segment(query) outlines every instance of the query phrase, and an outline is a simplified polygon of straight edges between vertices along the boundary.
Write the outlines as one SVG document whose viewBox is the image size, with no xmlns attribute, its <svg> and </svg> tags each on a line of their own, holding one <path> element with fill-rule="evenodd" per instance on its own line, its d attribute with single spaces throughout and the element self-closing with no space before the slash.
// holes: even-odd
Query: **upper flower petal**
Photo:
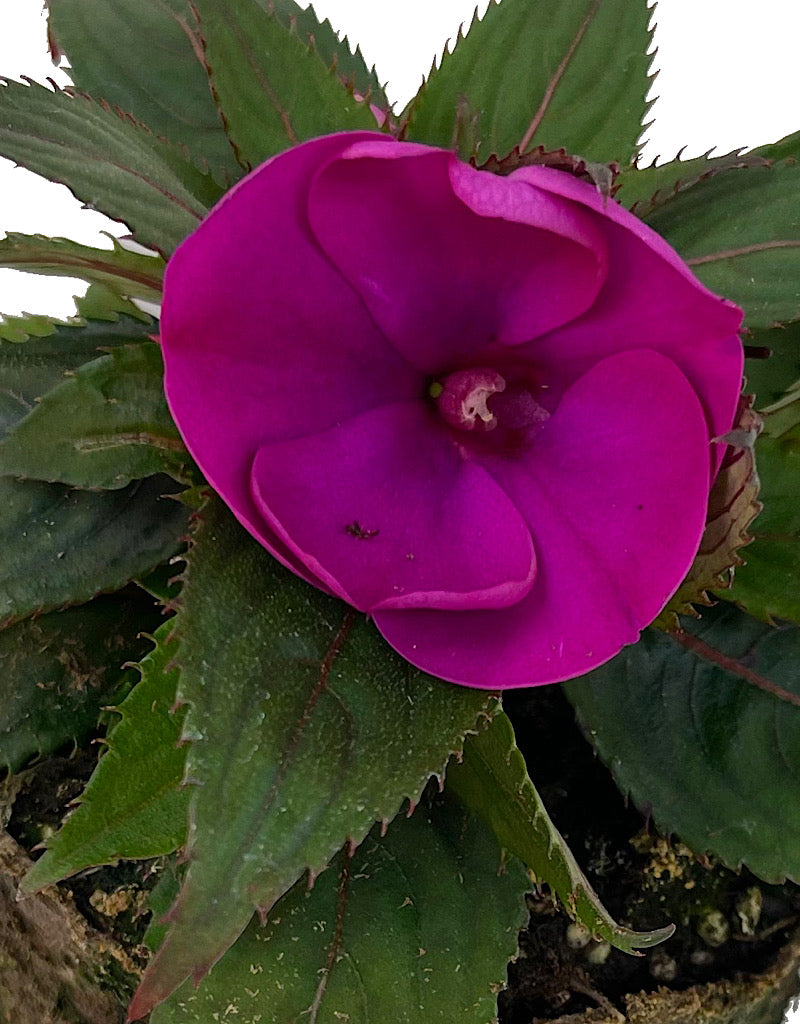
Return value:
<svg viewBox="0 0 800 1024">
<path fill-rule="evenodd" d="M 706 413 L 710 436 L 724 435 L 732 425 L 742 381 L 744 355 L 738 333 L 743 314 L 739 308 L 711 293 L 695 278 L 676 252 L 659 236 L 616 202 L 604 200 L 596 188 L 550 168 L 532 167 L 513 172 L 511 179 L 548 190 L 604 217 L 609 248 L 608 275 L 590 312 L 531 344 L 526 352 L 541 370 L 542 380 L 559 393 L 602 357 L 641 346 L 660 351 L 674 360 L 694 387 Z M 716 445 L 712 451 L 714 473 L 724 453 L 724 445 Z"/>
<path fill-rule="evenodd" d="M 309 183 L 320 166 L 360 139 L 376 139 L 374 133 L 350 133 L 314 140 L 280 155 L 253 172 L 231 191 L 177 251 L 167 267 L 161 325 L 167 399 L 187 445 L 210 482 L 250 531 L 300 574 L 310 578 L 266 528 L 252 501 L 249 486 L 250 467 L 256 451 L 266 442 L 318 431 L 370 407 L 420 394 L 420 378 L 383 338 L 359 297 L 324 256 L 307 226 L 306 205 Z"/>
<path fill-rule="evenodd" d="M 360 609 L 370 611 L 381 608 L 498 608 L 519 600 L 529 591 L 535 574 L 535 556 L 528 526 L 512 501 L 481 465 L 464 460 L 434 411 L 421 400 L 373 409 L 324 433 L 261 447 L 252 467 L 253 496 L 267 522 L 309 572 L 324 582 L 327 588 Z"/>
<path fill-rule="evenodd" d="M 309 200 L 309 220 L 322 247 L 360 294 L 388 339 L 422 372 L 437 373 L 457 365 L 491 343 L 518 344 L 579 316 L 593 303 L 606 274 L 606 245 L 594 217 L 559 196 L 459 164 L 453 153 L 409 143 L 388 144 L 358 143 L 322 167 L 312 185 Z"/>
<path fill-rule="evenodd" d="M 614 655 L 656 616 L 688 571 L 703 532 L 708 490 L 708 435 L 703 412 L 691 386 L 673 362 L 655 352 L 640 350 L 613 356 L 595 365 L 566 392 L 557 410 L 541 428 L 526 459 L 491 458 L 484 463 L 526 516 L 538 554 L 537 579 L 530 594 L 511 608 L 489 612 L 437 613 L 380 611 L 375 622 L 391 645 L 417 666 L 452 681 L 488 688 L 532 685 L 561 680 L 584 673 Z"/>
</svg>

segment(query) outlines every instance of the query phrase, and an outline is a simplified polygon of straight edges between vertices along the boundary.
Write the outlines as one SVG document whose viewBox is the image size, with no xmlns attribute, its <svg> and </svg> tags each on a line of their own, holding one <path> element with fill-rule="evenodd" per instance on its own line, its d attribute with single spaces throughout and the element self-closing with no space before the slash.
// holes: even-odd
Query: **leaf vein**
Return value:
<svg viewBox="0 0 800 1024">
<path fill-rule="evenodd" d="M 696 266 L 749 255 L 760 252 L 783 248 L 800 248 L 800 240 L 787 239 L 756 243 L 734 249 L 723 250 L 701 256 L 687 258 L 686 263 L 691 266 Z"/>
<path fill-rule="evenodd" d="M 800 695 L 795 694 L 753 671 L 734 658 L 728 656 L 707 644 L 696 636 L 685 632 L 671 634 L 678 643 L 701 659 L 707 661 L 740 678 L 782 701 L 800 708 Z"/>
<path fill-rule="evenodd" d="M 554 96 L 556 90 L 568 67 L 570 62 L 599 8 L 601 0 L 595 0 L 576 33 L 570 45 L 548 84 L 540 104 L 528 128 L 519 144 L 519 151 L 524 153 L 540 125 Z"/>
</svg>

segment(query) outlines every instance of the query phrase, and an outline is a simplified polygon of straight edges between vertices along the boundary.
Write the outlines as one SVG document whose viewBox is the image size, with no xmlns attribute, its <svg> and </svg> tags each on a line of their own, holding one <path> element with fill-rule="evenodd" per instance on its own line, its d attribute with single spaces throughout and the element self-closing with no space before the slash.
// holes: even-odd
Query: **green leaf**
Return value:
<svg viewBox="0 0 800 1024">
<path fill-rule="evenodd" d="M 0 631 L 0 764 L 12 771 L 20 769 L 31 756 L 50 754 L 69 741 L 81 743 L 96 726 L 102 707 L 115 701 L 122 681 L 129 676 L 123 669 L 124 663 L 141 655 L 144 645 L 139 636 L 140 630 L 152 627 L 160 618 L 152 602 L 128 595 L 116 595 L 99 598 L 82 607 L 40 616 Z"/>
<path fill-rule="evenodd" d="M 271 921 L 262 928 L 256 919 L 196 992 L 189 982 L 152 1015 L 152 1024 L 179 1024 L 223 1020 L 229 1006 L 235 1006 L 235 1019 L 242 1024 L 265 1022 L 337 1021 L 352 1024 L 427 1024 L 434 1021 L 485 1024 L 497 1019 L 496 991 L 505 985 L 507 961 L 517 952 L 517 934 L 526 917 L 523 896 L 530 883 L 516 860 L 503 864 L 496 842 L 486 828 L 451 803 L 395 821 L 383 839 L 376 829 L 357 852 L 344 851 L 311 890 L 301 881 L 278 903 Z"/>
<path fill-rule="evenodd" d="M 407 111 L 409 139 L 451 149 L 457 140 L 475 139 L 459 146 L 461 158 L 477 156 L 482 163 L 494 153 L 502 157 L 516 147 L 524 150 L 540 144 L 549 149 L 561 148 L 597 162 L 628 162 L 634 157 L 648 105 L 645 99 L 649 86 L 650 10 L 644 0 L 561 0 L 558 4 L 539 0 L 492 0 L 481 22 L 475 17 L 465 38 L 460 31 L 452 53 L 445 53 L 438 69 L 434 68 Z"/>
<path fill-rule="evenodd" d="M 144 859 L 174 852 L 186 839 L 189 792 L 181 788 L 187 751 L 179 746 L 183 713 L 172 713 L 179 672 L 171 666 L 178 645 L 170 638 L 173 622 L 163 623 L 154 636 L 157 647 L 140 662 L 141 680 L 118 708 L 121 718 L 108 736 L 108 745 L 76 809 L 67 819 L 59 832 L 47 842 L 47 851 L 29 871 L 21 886 L 29 893 L 91 866 L 114 863 L 121 858 Z"/>
<path fill-rule="evenodd" d="M 320 22 L 312 5 L 302 9 L 292 0 L 257 0 L 261 7 L 267 10 L 271 9 L 284 24 L 294 27 L 299 38 L 313 47 L 326 66 L 332 69 L 361 95 L 382 108 L 389 108 L 389 103 L 374 68 L 368 69 L 359 47 L 352 51 L 346 37 L 342 39 L 334 29 L 328 19 Z"/>
<path fill-rule="evenodd" d="M 213 90 L 218 99 L 224 121 L 238 158 L 244 166 L 251 167 L 301 141 L 339 130 L 378 129 L 368 104 L 355 101 L 352 89 L 346 88 L 335 72 L 328 69 L 318 55 L 279 19 L 252 0 L 195 0 L 201 35 Z"/>
<path fill-rule="evenodd" d="M 114 322 L 123 316 L 133 319 L 152 322 L 151 314 L 145 312 L 117 291 L 104 284 L 96 283 L 89 285 L 84 295 L 75 296 L 76 318 L 80 321 L 109 321 Z"/>
<path fill-rule="evenodd" d="M 130 119 L 87 98 L 49 90 L 35 83 L 25 85 L 4 79 L 0 85 L 0 154 L 51 180 L 67 185 L 75 196 L 90 207 L 126 223 L 139 242 L 167 256 L 195 228 L 222 192 L 210 177 L 200 172 L 181 152 Z"/>
<path fill-rule="evenodd" d="M 779 618 L 800 623 L 800 494 L 800 444 L 770 436 L 765 433 L 757 440 L 756 453 L 764 508 L 749 531 L 755 540 L 741 552 L 746 564 L 736 569 L 732 588 L 723 595 L 756 617 L 770 623 Z"/>
<path fill-rule="evenodd" d="M 751 167 L 765 167 L 770 164 L 766 158 L 750 153 L 744 155 L 740 149 L 724 155 L 712 157 L 708 154 L 688 160 L 676 159 L 666 163 L 627 167 L 620 172 L 615 181 L 617 199 L 644 220 L 657 209 L 668 203 L 677 195 L 712 177 L 729 171 Z"/>
<path fill-rule="evenodd" d="M 9 233 L 0 242 L 0 267 L 47 275 L 78 277 L 90 282 L 106 284 L 116 291 L 138 298 L 160 302 L 164 264 L 160 258 L 126 250 L 112 235 L 113 248 L 109 250 L 85 246 L 63 238 L 50 238 L 40 235 L 28 235 Z"/>
<path fill-rule="evenodd" d="M 189 868 L 182 893 L 171 914 L 173 928 L 145 977 L 137 1004 L 141 1013 L 162 1000 L 190 974 L 200 977 L 241 933 L 257 905 L 265 911 L 307 870 L 319 874 L 346 840 L 359 844 L 376 820 L 390 822 L 406 798 L 415 803 L 431 775 L 442 776 L 449 756 L 462 748 L 464 735 L 496 707 L 495 695 L 450 685 L 425 675 L 392 653 L 366 618 L 307 585 L 282 567 L 242 529 L 216 498 L 201 515 L 195 546 L 191 550 L 176 625 L 181 641 L 179 699 L 189 704 L 184 733 L 191 742 L 186 778 L 199 784 L 190 805 L 193 827 L 188 848 Z"/>
<path fill-rule="evenodd" d="M 710 177 L 678 195 L 647 217 L 648 223 L 675 247 L 701 281 L 713 291 L 744 307 L 747 327 L 768 327 L 800 318 L 800 165 L 788 162 L 768 167 L 752 167 Z"/>
<path fill-rule="evenodd" d="M 153 952 L 162 944 L 169 927 L 166 918 L 170 907 L 178 895 L 185 867 L 176 854 L 166 858 L 159 880 L 148 895 L 148 906 L 151 912 L 151 918 L 143 939 L 144 944 Z"/>
<path fill-rule="evenodd" d="M 791 385 L 780 399 L 763 410 L 765 433 L 771 437 L 779 439 L 788 446 L 800 449 L 800 379 Z"/>
<path fill-rule="evenodd" d="M 761 146 L 751 152 L 754 154 L 759 155 L 767 159 L 773 160 L 796 159 L 800 157 L 800 132 L 795 132 L 774 143 Z"/>
<path fill-rule="evenodd" d="M 56 484 L 0 478 L 0 625 L 39 612 L 88 601 L 100 592 L 116 591 L 178 553 L 188 528 L 188 512 L 174 496 L 176 484 L 164 476 L 138 481 L 121 490 L 100 492 L 78 491 Z"/>
<path fill-rule="evenodd" d="M 117 0 L 112 5 L 105 0 L 49 0 L 50 32 L 71 62 L 70 76 L 78 89 L 129 112 L 157 133 L 185 146 L 191 155 L 223 180 L 236 180 L 242 173 L 229 142 L 212 95 L 190 4 L 185 0 Z M 300 41 L 313 47 L 324 66 L 351 84 L 358 93 L 385 108 L 389 106 L 374 69 L 369 72 L 358 47 L 353 53 L 346 40 L 341 40 L 327 19 L 320 22 L 312 7 L 303 9 L 291 0 L 257 0 L 261 10 L 273 11 L 286 29 L 293 27 Z"/>
<path fill-rule="evenodd" d="M 84 325 L 57 324 L 52 322 L 40 325 L 38 318 L 24 322 L 25 328 L 20 332 L 27 335 L 40 327 L 44 336 L 20 341 L 0 341 L 0 438 L 30 413 L 37 402 L 66 380 L 67 374 L 96 359 L 104 352 L 122 345 L 144 341 L 156 327 L 150 318 L 138 321 L 125 317 L 112 322 L 91 322 Z"/>
<path fill-rule="evenodd" d="M 636 932 L 617 924 L 605 909 L 575 860 L 574 856 L 551 820 L 528 774 L 523 756 L 516 745 L 512 724 L 504 713 L 495 715 L 487 729 L 466 739 L 462 761 L 450 761 L 447 771 L 447 786 L 470 811 L 490 826 L 502 847 L 525 863 L 538 883 L 546 883 L 558 896 L 569 914 L 586 926 L 592 934 L 629 953 L 639 948 L 649 948 L 667 939 L 674 931 L 674 925 L 651 932 Z"/>
<path fill-rule="evenodd" d="M 163 363 L 160 346 L 150 341 L 139 345 L 123 347 L 80 367 L 50 392 L 0 441 L 0 474 L 68 484 L 79 487 L 116 489 L 127 486 L 131 481 L 163 472 L 183 480 L 190 460 L 168 410 L 163 390 Z"/>
<path fill-rule="evenodd" d="M 762 350 L 762 354 L 769 350 L 769 358 L 749 358 L 745 363 L 746 390 L 756 394 L 756 408 L 762 409 L 780 399 L 793 383 L 800 378 L 800 322 L 768 330 L 753 330 L 746 340 L 750 350 Z"/>
<path fill-rule="evenodd" d="M 199 58 L 193 18 L 188 0 L 57 0 L 49 0 L 49 29 L 59 48 L 66 52 L 71 66 L 70 77 L 79 90 L 130 113 L 159 135 L 186 146 L 193 158 L 208 165 L 218 177 L 236 179 L 241 175 L 210 92 L 205 68 Z"/>
<path fill-rule="evenodd" d="M 796 627 L 771 628 L 724 603 L 704 612 L 702 620 L 684 619 L 684 633 L 664 634 L 651 630 L 609 663 L 585 677 L 565 684 L 566 694 L 575 707 L 583 729 L 612 772 L 620 789 L 650 814 L 661 832 L 674 832 L 695 851 L 713 853 L 734 870 L 743 863 L 767 882 L 800 878 L 800 676 L 800 630 Z"/>
<path fill-rule="evenodd" d="M 70 326 L 65 322 L 46 315 L 24 313 L 20 316 L 8 315 L 0 315 L 0 342 L 20 343 L 32 338 L 43 338 L 53 333 L 59 327 Z"/>
<path fill-rule="evenodd" d="M 165 608 L 172 608 L 182 588 L 182 577 L 173 560 L 171 562 L 161 565 L 151 572 L 135 581 L 138 586 L 148 594 L 155 598 Z M 182 497 L 186 502 L 186 493 Z"/>
</svg>

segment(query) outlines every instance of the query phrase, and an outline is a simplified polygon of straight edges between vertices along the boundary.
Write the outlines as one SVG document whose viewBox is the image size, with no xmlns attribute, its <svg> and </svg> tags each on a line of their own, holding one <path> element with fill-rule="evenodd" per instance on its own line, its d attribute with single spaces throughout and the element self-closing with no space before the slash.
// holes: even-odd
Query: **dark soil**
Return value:
<svg viewBox="0 0 800 1024">
<path fill-rule="evenodd" d="M 520 935 L 520 958 L 509 967 L 509 988 L 500 997 L 500 1024 L 535 1024 L 610 1003 L 621 1010 L 625 993 L 654 991 L 661 986 L 678 989 L 766 970 L 800 920 L 800 887 L 765 885 L 745 870 L 737 874 L 704 857 L 697 857 L 679 842 L 659 836 L 642 813 L 625 801 L 575 724 L 571 707 L 558 686 L 507 694 L 504 700 L 531 775 L 553 819 L 604 904 L 619 922 L 640 931 L 675 923 L 674 937 L 637 958 L 581 936 L 546 894 L 535 894 L 529 899 L 530 917 L 528 929 Z"/>
</svg>

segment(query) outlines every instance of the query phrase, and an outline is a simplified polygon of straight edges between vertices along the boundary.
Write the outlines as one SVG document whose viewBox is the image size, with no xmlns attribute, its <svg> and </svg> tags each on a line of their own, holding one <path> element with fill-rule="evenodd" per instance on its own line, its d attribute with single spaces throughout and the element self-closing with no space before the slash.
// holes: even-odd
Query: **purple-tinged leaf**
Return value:
<svg viewBox="0 0 800 1024">
<path fill-rule="evenodd" d="M 171 930 L 145 976 L 131 1011 L 133 1018 L 145 1014 L 189 976 L 202 977 L 244 930 L 255 908 L 265 914 L 305 871 L 316 878 L 343 843 L 360 844 L 376 820 L 390 822 L 406 798 L 414 805 L 431 775 L 442 777 L 450 755 L 462 749 L 464 736 L 497 707 L 494 694 L 447 685 L 413 668 L 388 649 L 372 625 L 342 603 L 318 592 L 285 570 L 239 526 L 216 497 L 200 514 L 176 620 L 181 676 L 178 698 L 189 705 L 183 735 L 190 742 L 186 781 L 197 784 L 190 809 L 189 867 L 182 891 L 170 914 Z"/>
<path fill-rule="evenodd" d="M 0 154 L 53 181 L 63 183 L 86 205 L 128 225 L 137 241 L 167 255 L 195 228 L 222 192 L 212 178 L 196 168 L 181 150 L 154 136 L 150 130 L 123 114 L 83 96 L 74 96 L 62 91 L 51 91 L 35 83 L 24 84 L 0 79 Z"/>
</svg>

